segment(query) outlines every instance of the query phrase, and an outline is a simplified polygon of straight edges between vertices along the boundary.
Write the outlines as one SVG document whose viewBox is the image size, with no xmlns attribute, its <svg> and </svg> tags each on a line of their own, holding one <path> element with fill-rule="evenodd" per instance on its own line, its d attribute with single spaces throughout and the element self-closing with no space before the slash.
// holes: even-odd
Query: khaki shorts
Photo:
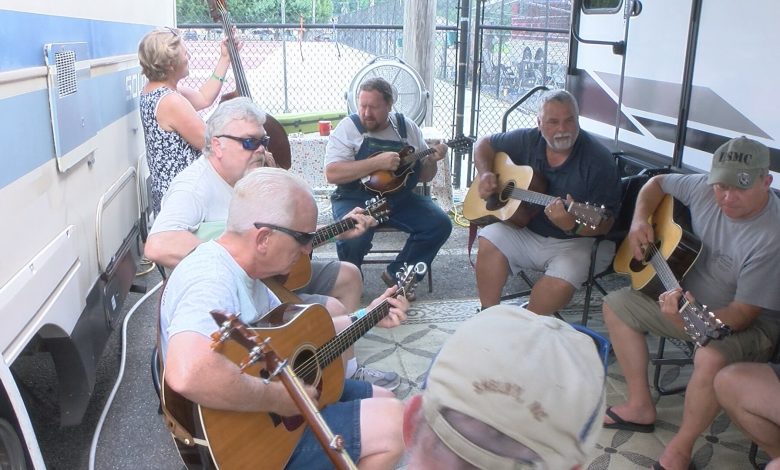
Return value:
<svg viewBox="0 0 780 470">
<path fill-rule="evenodd" d="M 691 341 L 690 337 L 680 328 L 662 314 L 656 300 L 630 288 L 623 288 L 608 295 L 604 300 L 622 321 L 633 329 L 642 332 L 649 332 L 659 336 L 675 338 L 685 341 Z M 775 340 L 780 332 L 780 325 L 772 321 L 759 317 L 749 328 L 732 334 L 720 340 L 712 340 L 706 347 L 719 351 L 726 359 L 728 363 L 739 362 L 766 362 L 771 356 Z"/>
<path fill-rule="evenodd" d="M 547 276 L 562 279 L 578 289 L 587 280 L 594 237 L 579 237 L 564 239 L 540 236 L 529 229 L 519 229 L 507 223 L 495 223 L 482 228 L 478 235 L 490 241 L 507 259 L 511 271 L 515 276 L 522 270 L 532 270 L 542 272 Z M 614 242 L 606 241 L 600 244 L 596 259 L 596 273 L 603 271 L 612 260 L 615 249 Z"/>
<path fill-rule="evenodd" d="M 326 261 L 312 260 L 311 264 L 312 272 L 312 278 L 308 284 L 295 292 L 297 293 L 305 303 L 318 303 L 324 305 L 334 288 L 340 268 L 340 261 Z"/>
</svg>

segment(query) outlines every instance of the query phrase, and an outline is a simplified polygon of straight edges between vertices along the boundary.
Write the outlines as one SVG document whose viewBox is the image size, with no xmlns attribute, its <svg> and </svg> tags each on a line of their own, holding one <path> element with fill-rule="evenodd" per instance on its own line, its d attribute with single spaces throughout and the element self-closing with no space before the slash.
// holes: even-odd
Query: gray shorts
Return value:
<svg viewBox="0 0 780 470">
<path fill-rule="evenodd" d="M 306 303 L 316 303 L 325 305 L 327 298 L 333 290 L 340 268 L 340 261 L 326 261 L 312 260 L 311 264 L 312 272 L 312 277 L 310 282 L 306 286 L 294 292 Z"/>
<path fill-rule="evenodd" d="M 507 259 L 511 272 L 516 275 L 522 270 L 531 270 L 543 272 L 548 276 L 562 279 L 579 289 L 587 279 L 592 248 L 595 239 L 591 237 L 578 237 L 567 239 L 561 239 L 541 236 L 528 229 L 519 229 L 507 223 L 494 223 L 481 229 L 477 235 L 490 241 Z M 600 243 L 596 259 L 596 272 L 600 272 L 607 268 L 614 255 L 615 247 L 614 242 L 607 241 Z"/>
<path fill-rule="evenodd" d="M 690 341 L 690 337 L 681 329 L 662 314 L 656 300 L 630 288 L 623 288 L 608 295 L 604 300 L 622 321 L 635 330 L 643 332 L 649 332 L 659 336 L 676 338 L 685 341 Z M 728 363 L 739 362 L 765 362 L 769 359 L 773 350 L 773 343 L 780 331 L 780 326 L 775 322 L 759 317 L 749 328 L 732 334 L 720 340 L 714 340 L 708 343 L 707 347 L 719 351 L 726 359 Z"/>
</svg>

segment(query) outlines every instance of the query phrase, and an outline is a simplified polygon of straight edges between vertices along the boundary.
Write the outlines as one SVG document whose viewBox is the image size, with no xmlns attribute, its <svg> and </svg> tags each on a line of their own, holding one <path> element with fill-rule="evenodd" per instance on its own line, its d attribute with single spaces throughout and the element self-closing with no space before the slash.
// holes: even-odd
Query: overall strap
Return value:
<svg viewBox="0 0 780 470">
<path fill-rule="evenodd" d="M 403 113 L 395 113 L 397 124 L 397 131 L 402 140 L 405 142 L 407 141 L 407 128 Z"/>
</svg>

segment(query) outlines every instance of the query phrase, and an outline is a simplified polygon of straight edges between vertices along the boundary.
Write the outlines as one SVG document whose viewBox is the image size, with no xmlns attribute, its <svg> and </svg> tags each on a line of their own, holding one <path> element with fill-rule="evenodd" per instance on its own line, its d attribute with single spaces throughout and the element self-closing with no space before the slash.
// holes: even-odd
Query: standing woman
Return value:
<svg viewBox="0 0 780 470">
<path fill-rule="evenodd" d="M 143 73 L 148 80 L 140 97 L 140 110 L 145 137 L 147 160 L 152 179 L 152 205 L 155 214 L 159 213 L 162 198 L 172 179 L 198 157 L 205 143 L 205 123 L 197 112 L 212 105 L 220 93 L 230 61 L 225 40 L 221 47 L 221 54 L 213 74 L 198 90 L 179 85 L 179 81 L 189 75 L 189 53 L 177 29 L 163 28 L 148 33 L 139 44 L 138 54 Z"/>
</svg>

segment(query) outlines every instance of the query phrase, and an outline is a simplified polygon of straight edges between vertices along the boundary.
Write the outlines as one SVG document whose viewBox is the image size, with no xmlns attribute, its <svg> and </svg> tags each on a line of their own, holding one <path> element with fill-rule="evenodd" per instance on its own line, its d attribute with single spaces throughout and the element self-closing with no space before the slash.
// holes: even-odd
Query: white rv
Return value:
<svg viewBox="0 0 780 470">
<path fill-rule="evenodd" d="M 640 164 L 671 164 L 692 170 L 708 171 L 713 151 L 729 138 L 745 135 L 770 147 L 772 171 L 780 171 L 780 116 L 775 109 L 779 101 L 775 78 L 780 74 L 780 56 L 775 49 L 780 42 L 780 3 L 775 0 L 746 0 L 738 2 L 726 0 L 575 0 L 573 4 L 571 48 L 566 86 L 579 100 L 581 111 L 581 127 L 611 141 L 611 148 L 635 157 Z M 780 178 L 775 177 L 774 185 L 779 188 Z"/>
<path fill-rule="evenodd" d="M 43 462 L 19 386 L 12 372 L 14 362 L 24 355 L 42 351 L 51 354 L 56 369 L 62 425 L 70 425 L 80 422 L 91 396 L 95 380 L 95 368 L 110 332 L 121 323 L 120 311 L 137 271 L 145 205 L 144 185 L 139 177 L 139 163 L 144 157 L 144 143 L 138 108 L 138 95 L 143 84 L 137 59 L 137 43 L 154 26 L 175 24 L 174 1 L 142 0 L 131 2 L 109 2 L 97 0 L 31 0 L 23 2 L 0 0 L 0 134 L 3 138 L 0 153 L 0 244 L 3 248 L 0 279 L 0 460 L 15 469 L 24 464 L 43 469 Z"/>
</svg>

